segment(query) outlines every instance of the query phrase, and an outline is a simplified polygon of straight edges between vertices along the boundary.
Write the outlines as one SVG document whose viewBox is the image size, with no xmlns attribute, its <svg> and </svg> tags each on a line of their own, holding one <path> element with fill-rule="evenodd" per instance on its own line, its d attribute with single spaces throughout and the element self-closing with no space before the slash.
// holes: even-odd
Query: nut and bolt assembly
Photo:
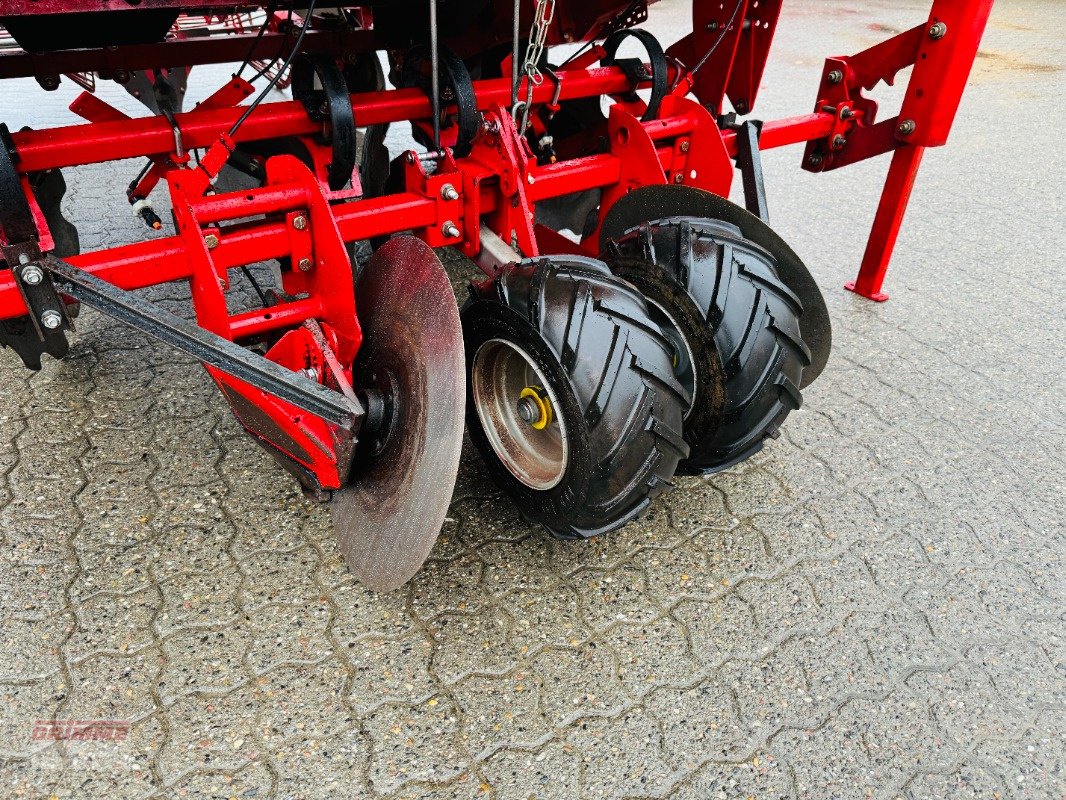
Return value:
<svg viewBox="0 0 1066 800">
<path fill-rule="evenodd" d="M 41 314 L 40 321 L 43 327 L 50 330 L 55 330 L 61 326 L 63 319 L 62 315 L 57 311 L 49 309 L 45 311 Z"/>
<path fill-rule="evenodd" d="M 842 149 L 845 145 L 847 141 L 846 137 L 842 134 L 838 134 L 833 137 L 831 144 L 832 148 L 836 150 Z"/>
<path fill-rule="evenodd" d="M 827 79 L 830 84 L 836 84 L 840 83 L 843 79 L 843 71 L 836 69 L 830 71 L 827 75 Z"/>
<path fill-rule="evenodd" d="M 540 418 L 540 410 L 531 397 L 521 397 L 517 404 L 517 408 L 519 416 L 524 422 L 531 425 Z"/>
<path fill-rule="evenodd" d="M 293 218 L 292 223 L 293 227 L 298 230 L 304 230 L 307 226 L 307 219 L 304 215 L 299 215 Z"/>
<path fill-rule="evenodd" d="M 900 122 L 897 127 L 897 133 L 902 136 L 907 136 L 913 133 L 916 127 L 916 123 L 912 120 L 908 119 Z"/>
<path fill-rule="evenodd" d="M 929 36 L 934 40 L 940 40 L 946 33 L 947 28 L 945 23 L 941 22 L 934 22 L 929 29 Z"/>
<path fill-rule="evenodd" d="M 219 242 L 218 236 L 214 234 L 207 234 L 204 239 L 205 244 L 208 249 L 213 249 L 218 246 Z"/>
<path fill-rule="evenodd" d="M 441 194 L 442 199 L 449 201 L 454 201 L 458 200 L 460 196 L 459 193 L 453 185 L 449 183 L 444 185 L 441 189 L 440 196 Z"/>
<path fill-rule="evenodd" d="M 43 270 L 35 264 L 30 264 L 23 267 L 20 273 L 21 280 L 24 284 L 35 286 L 40 284 L 44 278 Z"/>
<path fill-rule="evenodd" d="M 299 260 L 298 265 L 299 270 L 305 272 L 309 271 L 312 267 L 312 260 L 306 257 Z"/>
<path fill-rule="evenodd" d="M 442 234 L 447 238 L 458 238 L 462 233 L 453 221 L 447 221 L 442 225 L 441 230 Z"/>
</svg>

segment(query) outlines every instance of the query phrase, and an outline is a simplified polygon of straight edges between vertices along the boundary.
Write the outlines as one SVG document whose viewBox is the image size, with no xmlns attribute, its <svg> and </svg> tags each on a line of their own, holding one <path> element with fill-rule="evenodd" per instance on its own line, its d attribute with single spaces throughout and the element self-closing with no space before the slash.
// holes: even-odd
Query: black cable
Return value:
<svg viewBox="0 0 1066 800">
<path fill-rule="evenodd" d="M 728 21 L 723 27 L 717 39 L 706 52 L 697 64 L 690 70 L 689 75 L 691 77 L 704 65 L 722 42 L 734 23 L 737 15 L 744 4 L 746 0 L 738 0 L 737 4 L 734 9 Z"/>
<path fill-rule="evenodd" d="M 247 265 L 241 267 L 242 271 L 251 284 L 260 299 L 262 305 L 265 309 L 270 306 L 270 302 L 267 296 L 252 274 Z"/>
<path fill-rule="evenodd" d="M 277 3 L 276 0 L 271 0 L 265 11 L 266 16 L 256 36 L 251 45 L 245 58 L 234 77 L 240 78 L 248 65 L 255 50 L 265 33 L 269 25 L 270 20 L 276 8 Z"/>
<path fill-rule="evenodd" d="M 629 6 L 606 23 L 600 29 L 601 35 L 615 24 L 618 20 L 623 19 L 633 13 L 641 4 L 644 0 L 633 0 Z M 561 69 L 589 49 L 595 44 L 597 37 L 593 37 L 561 63 L 557 69 Z"/>
<path fill-rule="evenodd" d="M 228 135 L 232 138 L 239 128 L 274 87 L 281 76 L 289 67 L 295 57 L 299 52 L 305 35 L 312 22 L 312 18 L 317 0 L 311 0 L 303 25 L 291 52 L 282 66 L 275 75 L 229 130 Z"/>
<path fill-rule="evenodd" d="M 296 0 L 291 0 L 287 12 L 287 23 L 284 37 L 279 45 L 277 54 L 248 80 L 254 82 L 270 71 L 277 63 L 285 49 L 292 31 L 292 17 L 294 13 Z"/>
</svg>

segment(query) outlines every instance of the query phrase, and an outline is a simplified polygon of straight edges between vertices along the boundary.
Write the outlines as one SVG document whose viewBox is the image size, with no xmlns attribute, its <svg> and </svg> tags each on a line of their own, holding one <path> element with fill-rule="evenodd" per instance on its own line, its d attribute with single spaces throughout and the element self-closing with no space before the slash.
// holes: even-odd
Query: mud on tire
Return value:
<svg viewBox="0 0 1066 800">
<path fill-rule="evenodd" d="M 637 287 L 653 306 L 667 311 L 691 352 L 695 385 L 686 386 L 694 398 L 683 428 L 691 455 L 681 463 L 681 471 L 695 474 L 722 470 L 751 456 L 761 448 L 767 437 L 774 437 L 787 415 L 801 406 L 801 375 L 812 359 L 800 333 L 801 302 L 779 279 L 772 254 L 743 237 L 739 229 L 723 221 L 675 216 L 647 223 L 606 244 L 604 257 L 615 274 Z"/>
<path fill-rule="evenodd" d="M 689 399 L 672 375 L 670 344 L 649 316 L 645 302 L 636 290 L 613 277 L 605 265 L 593 259 L 569 256 L 531 260 L 509 267 L 498 279 L 474 288 L 461 313 L 468 368 L 467 426 L 495 481 L 513 498 L 522 514 L 561 538 L 587 537 L 610 531 L 637 517 L 667 485 L 679 461 L 689 451 L 681 435 L 682 416 Z M 532 393 L 528 401 L 541 408 L 540 421 L 552 420 L 539 432 L 511 411 L 526 390 Z"/>
</svg>

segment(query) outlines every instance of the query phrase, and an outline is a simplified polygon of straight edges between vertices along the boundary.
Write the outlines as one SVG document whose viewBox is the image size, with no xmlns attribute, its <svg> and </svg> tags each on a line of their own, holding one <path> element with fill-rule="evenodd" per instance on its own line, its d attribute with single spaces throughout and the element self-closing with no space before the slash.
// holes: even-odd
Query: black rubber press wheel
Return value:
<svg viewBox="0 0 1066 800">
<path fill-rule="evenodd" d="M 468 428 L 495 481 L 513 497 L 520 511 L 559 538 L 588 537 L 610 531 L 637 517 L 665 487 L 687 449 L 680 432 L 688 397 L 674 378 L 671 363 L 673 347 L 650 317 L 641 294 L 612 276 L 602 261 L 569 256 L 533 259 L 512 266 L 490 284 L 475 291 L 461 313 L 467 358 Z"/>
<path fill-rule="evenodd" d="M 788 414 L 800 407 L 803 370 L 812 360 L 800 331 L 801 301 L 779 279 L 774 258 L 769 252 L 744 237 L 735 225 L 717 220 L 674 216 L 644 224 L 607 243 L 604 256 L 615 274 L 636 286 L 647 298 L 654 317 L 675 344 L 675 374 L 692 399 L 685 418 L 684 436 L 691 453 L 681 465 L 682 472 L 703 473 L 724 469 L 754 455 L 768 437 L 773 437 Z"/>
</svg>

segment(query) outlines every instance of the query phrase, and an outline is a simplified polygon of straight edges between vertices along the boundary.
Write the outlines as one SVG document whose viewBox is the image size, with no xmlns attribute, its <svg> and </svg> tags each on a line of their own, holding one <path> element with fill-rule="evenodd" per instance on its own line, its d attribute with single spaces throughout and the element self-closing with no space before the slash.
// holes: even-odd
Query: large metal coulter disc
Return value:
<svg viewBox="0 0 1066 800">
<path fill-rule="evenodd" d="M 804 309 L 800 319 L 801 334 L 811 353 L 812 363 L 803 370 L 801 389 L 813 382 L 823 370 L 831 351 L 831 322 L 823 296 L 813 277 L 798 256 L 780 236 L 763 221 L 743 208 L 717 195 L 692 187 L 676 185 L 659 185 L 639 188 L 622 197 L 608 210 L 601 229 L 601 250 L 609 240 L 619 238 L 627 231 L 645 222 L 663 218 L 685 216 L 718 219 L 737 226 L 746 238 L 770 252 L 776 258 L 779 278 L 801 301 Z"/>
<path fill-rule="evenodd" d="M 466 389 L 463 343 L 457 307 L 447 275 L 430 247 L 412 235 L 392 238 L 374 253 L 356 285 L 357 308 L 364 338 L 354 369 L 355 385 L 377 391 L 384 400 L 386 422 L 378 436 L 371 433 L 363 437 L 353 466 L 351 484 L 335 494 L 331 508 L 339 544 L 350 569 L 366 587 L 385 592 L 399 587 L 417 572 L 432 548 L 446 516 L 457 473 L 462 443 Z"/>
</svg>

